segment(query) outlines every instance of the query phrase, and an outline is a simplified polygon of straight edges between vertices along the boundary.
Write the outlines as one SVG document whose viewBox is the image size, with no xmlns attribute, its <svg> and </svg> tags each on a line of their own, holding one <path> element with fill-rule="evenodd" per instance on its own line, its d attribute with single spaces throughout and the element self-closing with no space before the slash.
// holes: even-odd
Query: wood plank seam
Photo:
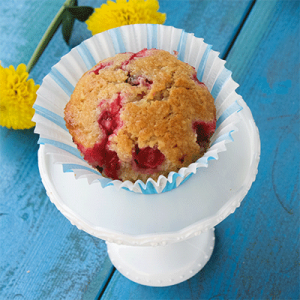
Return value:
<svg viewBox="0 0 300 300">
<path fill-rule="evenodd" d="M 112 264 L 112 270 L 110 274 L 107 278 L 107 279 L 104 283 L 103 285 L 99 291 L 99 292 L 96 299 L 94 300 L 101 300 L 102 297 L 114 274 L 116 270 L 116 269 Z"/>
<path fill-rule="evenodd" d="M 241 23 L 236 32 L 228 48 L 225 52 L 225 54 L 221 58 L 225 60 L 226 60 L 227 56 L 228 58 L 229 53 L 234 45 L 236 40 L 238 37 L 248 18 L 254 7 L 256 3 L 256 0 L 253 0 L 249 7 L 249 8 L 241 22 Z"/>
</svg>

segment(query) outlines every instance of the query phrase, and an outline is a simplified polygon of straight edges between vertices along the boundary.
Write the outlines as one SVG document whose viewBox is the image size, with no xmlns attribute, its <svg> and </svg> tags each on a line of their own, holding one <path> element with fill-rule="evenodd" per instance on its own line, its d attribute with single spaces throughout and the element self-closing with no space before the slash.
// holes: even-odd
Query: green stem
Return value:
<svg viewBox="0 0 300 300">
<path fill-rule="evenodd" d="M 63 19 L 63 17 L 67 7 L 70 6 L 74 5 L 74 4 L 76 0 L 67 0 L 60 9 L 52 21 L 39 43 L 30 60 L 27 65 L 27 72 L 29 73 L 37 62 L 40 57 L 48 44 L 61 23 Z"/>
</svg>

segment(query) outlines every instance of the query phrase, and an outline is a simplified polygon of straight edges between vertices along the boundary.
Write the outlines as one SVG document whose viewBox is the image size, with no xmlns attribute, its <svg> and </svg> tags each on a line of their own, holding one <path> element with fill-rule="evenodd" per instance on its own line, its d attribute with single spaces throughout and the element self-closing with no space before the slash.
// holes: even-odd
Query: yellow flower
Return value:
<svg viewBox="0 0 300 300">
<path fill-rule="evenodd" d="M 92 33 L 94 35 L 101 32 L 124 25 L 135 24 L 163 24 L 166 19 L 166 14 L 157 12 L 159 8 L 159 4 L 157 0 L 127 0 L 116 0 L 116 2 L 111 1 L 107 1 L 107 4 L 102 4 L 100 8 L 96 8 L 95 11 L 89 18 L 86 22 L 88 28 Z"/>
<path fill-rule="evenodd" d="M 9 66 L 9 68 L 5 68 L 0 65 L 0 125 L 8 128 L 19 129 L 27 129 L 32 127 L 36 124 L 31 121 L 34 114 L 33 104 L 34 104 L 36 97 L 36 92 L 40 85 L 35 85 L 34 80 L 32 79 L 27 80 L 29 75 L 26 69 L 26 64 L 20 64 L 15 71 L 14 66 Z"/>
</svg>

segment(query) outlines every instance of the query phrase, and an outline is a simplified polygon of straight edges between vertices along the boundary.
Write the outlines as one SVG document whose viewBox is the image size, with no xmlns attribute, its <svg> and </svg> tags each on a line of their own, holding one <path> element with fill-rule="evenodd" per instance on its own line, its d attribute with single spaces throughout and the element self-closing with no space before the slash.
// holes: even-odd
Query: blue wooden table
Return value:
<svg viewBox="0 0 300 300">
<path fill-rule="evenodd" d="M 165 25 L 171 25 L 204 38 L 205 42 L 213 45 L 213 49 L 220 52 L 220 57 L 227 61 L 226 67 L 233 72 L 233 79 L 241 85 L 237 91 L 244 99 L 252 112 L 260 133 L 262 151 L 257 178 L 239 209 L 216 227 L 216 245 L 212 256 L 207 265 L 196 275 L 187 281 L 170 287 L 156 288 L 139 285 L 130 281 L 114 269 L 107 256 L 105 242 L 77 229 L 62 215 L 50 201 L 41 182 L 37 163 L 38 137 L 31 130 L 13 130 L 0 126 L 0 299 L 189 299 L 299 299 L 299 144 L 299 120 L 300 82 L 299 77 L 300 55 L 300 1 L 296 0 L 211 0 L 160 0 L 160 10 L 168 15 Z M 0 59 L 3 67 L 28 62 L 39 41 L 64 0 L 27 0 L 11 1 L 5 0 L 0 2 Z M 30 75 L 39 84 L 55 63 L 74 46 L 91 36 L 84 23 L 76 21 L 69 47 L 65 44 L 60 29 L 56 33 Z M 99 7 L 104 1 L 82 1 L 78 4 Z"/>
</svg>

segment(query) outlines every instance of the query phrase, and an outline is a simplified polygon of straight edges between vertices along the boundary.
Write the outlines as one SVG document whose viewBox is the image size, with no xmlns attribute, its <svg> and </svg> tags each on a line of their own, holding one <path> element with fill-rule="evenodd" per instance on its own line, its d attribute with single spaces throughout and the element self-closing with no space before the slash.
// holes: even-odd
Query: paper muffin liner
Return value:
<svg viewBox="0 0 300 300">
<path fill-rule="evenodd" d="M 45 77 L 42 84 L 37 93 L 37 99 L 34 105 L 35 113 L 33 120 L 36 124 L 35 133 L 41 135 L 37 143 L 45 145 L 45 153 L 51 155 L 54 162 L 62 165 L 64 172 L 74 172 L 76 178 L 86 178 L 90 184 L 99 181 L 103 189 L 112 185 L 116 188 L 146 194 L 153 194 L 166 192 L 178 187 L 191 177 L 199 168 L 208 167 L 209 160 L 218 160 L 218 153 L 226 151 L 226 144 L 233 141 L 232 133 L 238 129 L 235 125 L 240 121 L 239 112 L 242 108 L 238 101 L 242 98 L 234 90 L 239 86 L 231 79 L 231 72 L 224 67 L 225 61 L 218 57 L 219 53 L 212 50 L 212 46 L 205 43 L 202 38 L 197 38 L 191 33 L 187 33 L 183 30 L 169 26 L 148 24 L 127 25 L 98 34 L 83 42 L 68 53 L 52 68 L 50 73 Z M 134 182 L 128 181 L 112 180 L 104 177 L 84 160 L 73 141 L 65 125 L 64 116 L 64 108 L 70 98 L 76 84 L 83 74 L 103 59 L 114 56 L 119 53 L 128 52 L 137 52 L 145 48 L 153 48 L 166 50 L 171 53 L 178 52 L 178 59 L 188 63 L 196 69 L 198 79 L 206 85 L 215 100 L 215 104 L 217 112 L 217 121 L 216 130 L 211 139 L 210 147 L 204 155 L 194 163 L 185 168 L 181 168 L 178 172 L 170 172 L 168 177 L 160 175 L 157 181 L 150 178 L 145 183 L 140 180 Z"/>
</svg>

